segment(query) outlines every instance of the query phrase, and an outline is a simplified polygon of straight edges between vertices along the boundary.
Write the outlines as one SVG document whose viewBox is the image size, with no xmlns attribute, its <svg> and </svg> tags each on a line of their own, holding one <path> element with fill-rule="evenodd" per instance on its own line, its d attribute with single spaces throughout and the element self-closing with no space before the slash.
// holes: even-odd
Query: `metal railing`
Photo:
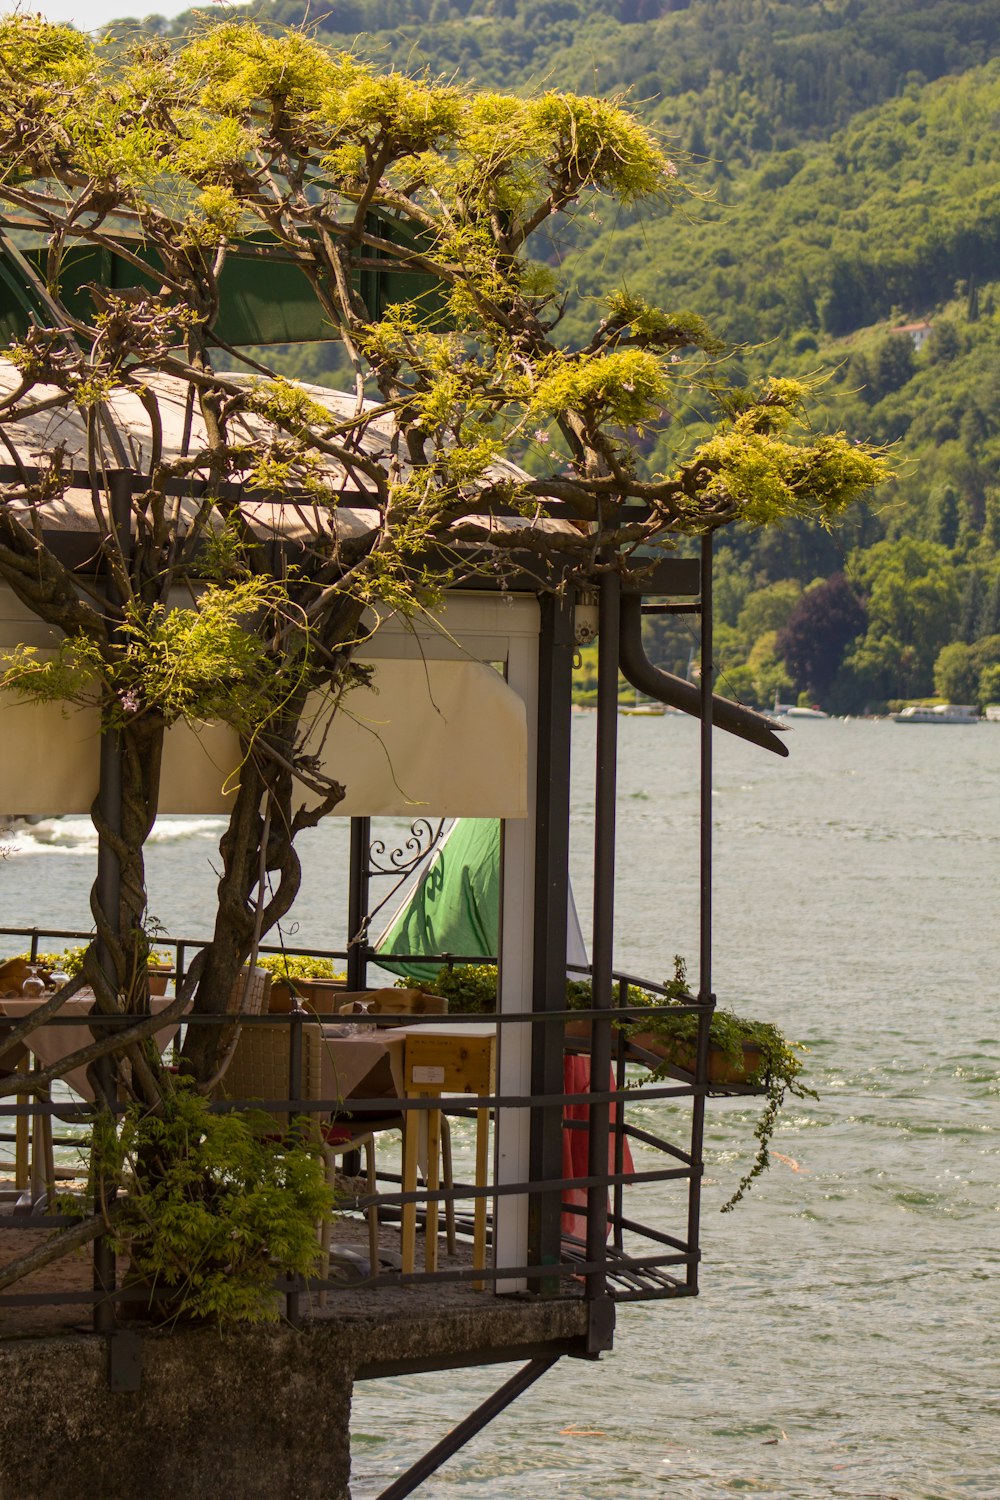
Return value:
<svg viewBox="0 0 1000 1500">
<path fill-rule="evenodd" d="M 490 1288 L 519 1278 L 550 1295 L 634 1301 L 693 1295 L 697 1290 L 697 1215 L 690 1212 L 703 1173 L 695 1104 L 709 1093 L 709 1082 L 668 1061 L 660 1062 L 656 1079 L 641 1071 L 625 1029 L 633 1022 L 651 1019 L 668 1006 L 665 988 L 628 974 L 614 973 L 614 1007 L 489 1014 L 501 1041 L 507 1026 L 589 1022 L 590 1040 L 573 1024 L 565 1040 L 566 1055 L 603 1051 L 613 1062 L 605 1084 L 592 1076 L 587 1086 L 546 1094 L 491 1092 L 465 1096 L 392 1098 L 391 1111 L 407 1121 L 434 1109 L 455 1120 L 488 1110 L 495 1129 L 509 1112 L 525 1112 L 559 1135 L 564 1174 L 544 1180 L 461 1182 L 405 1189 L 401 1173 L 376 1160 L 377 1192 L 357 1194 L 349 1211 L 364 1216 L 375 1204 L 380 1225 L 398 1223 L 412 1204 L 422 1227 L 435 1220 L 438 1205 L 454 1204 L 458 1240 L 467 1247 L 473 1235 L 476 1202 L 486 1200 L 488 1245 L 505 1197 L 525 1196 L 535 1204 L 532 1218 L 559 1222 L 557 1262 L 527 1254 L 521 1264 L 469 1265 L 467 1253 L 429 1271 L 370 1266 L 362 1280 L 279 1278 L 274 1287 L 285 1295 L 285 1314 L 293 1325 L 301 1321 L 303 1292 L 348 1293 L 360 1284 L 370 1289 L 403 1284 L 473 1284 Z M 347 1110 L 356 1123 L 387 1114 L 387 1098 L 304 1098 L 302 1027 L 308 1023 L 371 1026 L 371 1017 L 297 1012 L 238 1017 L 240 1027 L 286 1025 L 289 1029 L 287 1098 L 213 1100 L 212 1110 L 257 1109 L 334 1120 Z M 99 1270 L 93 1291 L 0 1290 L 0 1311 L 46 1303 L 92 1306 L 105 1332 L 119 1311 L 149 1295 L 119 1284 L 105 1241 L 97 1240 Z M 96 1113 L 94 1105 L 32 1091 L 30 1074 L 22 1073 L 17 1095 L 0 1100 L 0 1118 L 29 1122 L 35 1150 L 45 1119 L 56 1119 L 83 1132 Z M 41 1198 L 20 1196 L 0 1221 L 6 1230 L 64 1229 L 79 1221 Z M 401 1011 L 398 1015 L 379 1014 L 379 1024 L 417 1028 L 446 1021 L 449 1027 L 485 1021 L 482 1014 L 416 1015 Z M 44 949 L 43 939 L 86 940 L 88 935 L 54 928 L 0 929 L 4 939 L 27 939 L 32 958 Z M 574 1157 L 568 1138 L 574 1131 L 590 1134 L 603 1126 L 606 1137 L 589 1156 L 587 1170 L 564 1170 Z M 668 1009 L 698 1016 L 698 1057 L 707 1056 L 707 1030 L 714 1004 L 691 999 Z M 173 949 L 178 982 L 197 941 L 165 938 L 156 946 Z M 663 1007 L 629 1005 L 629 988 L 634 985 L 665 1000 Z M 691 1104 L 686 1130 L 680 1115 L 663 1116 L 660 1108 L 669 1102 Z M 188 1014 L 181 1025 L 220 1025 L 220 1016 Z M 135 1017 L 100 1016 L 101 1029 L 134 1025 Z M 670 1182 L 686 1185 L 671 1201 L 655 1190 Z M 297 952 L 337 960 L 343 953 L 295 947 Z M 82 1142 L 62 1135 L 55 1143 L 63 1153 Z M 746 1093 L 744 1087 L 711 1085 L 711 1092 Z M 644 1220 L 645 1188 L 657 1194 Z M 88 1024 L 77 1018 L 70 1024 L 56 1016 L 44 1025 Z M 449 955 L 441 963 L 483 962 Z M 603 1029 L 604 1047 L 593 1047 Z"/>
</svg>

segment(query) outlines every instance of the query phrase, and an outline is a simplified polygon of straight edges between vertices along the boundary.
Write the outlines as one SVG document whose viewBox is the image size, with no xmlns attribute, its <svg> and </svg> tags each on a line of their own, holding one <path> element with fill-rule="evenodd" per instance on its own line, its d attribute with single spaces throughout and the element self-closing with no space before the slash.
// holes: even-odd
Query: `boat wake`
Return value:
<svg viewBox="0 0 1000 1500">
<path fill-rule="evenodd" d="M 89 816 L 69 816 L 36 820 L 12 819 L 0 834 L 0 841 L 12 855 L 65 854 L 93 855 L 97 848 L 97 834 Z M 166 816 L 157 820 L 149 837 L 148 844 L 168 844 L 193 839 L 203 839 L 217 842 L 226 825 L 226 819 L 211 817 Z"/>
</svg>

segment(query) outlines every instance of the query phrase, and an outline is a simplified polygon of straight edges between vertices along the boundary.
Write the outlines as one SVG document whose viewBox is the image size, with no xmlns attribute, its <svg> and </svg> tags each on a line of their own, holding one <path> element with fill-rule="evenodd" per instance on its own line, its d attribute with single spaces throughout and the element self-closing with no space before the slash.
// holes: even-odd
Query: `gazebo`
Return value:
<svg viewBox="0 0 1000 1500">
<path fill-rule="evenodd" d="M 705 538 L 698 556 L 661 558 L 625 586 L 616 571 L 542 577 L 530 556 L 495 583 L 477 569 L 433 611 L 414 618 L 374 607 L 359 659 L 371 667 L 377 694 L 355 689 L 349 714 L 325 715 L 317 703 L 314 755 L 347 785 L 335 815 L 351 819 L 350 894 L 336 951 L 346 954 L 349 992 L 365 991 L 371 959 L 372 820 L 384 816 L 500 818 L 502 842 L 496 1082 L 449 1107 L 490 1111 L 493 1123 L 492 1165 L 466 1196 L 489 1207 L 489 1264 L 448 1264 L 401 1279 L 421 1289 L 425 1319 L 423 1339 L 388 1343 L 400 1273 L 374 1269 L 366 1285 L 366 1334 L 352 1321 L 349 1379 L 521 1358 L 522 1369 L 383 1496 L 398 1500 L 564 1354 L 592 1358 L 612 1346 L 616 1302 L 689 1296 L 697 1293 L 704 1109 L 710 1090 L 708 1030 L 714 1003 L 711 963 L 711 790 L 713 729 L 717 727 L 784 755 L 770 720 L 712 694 L 711 539 Z M 700 1021 L 694 1061 L 665 1065 L 654 1084 L 626 1092 L 629 1056 L 621 1027 L 630 1015 L 629 982 L 616 966 L 613 945 L 616 758 L 619 672 L 644 693 L 701 719 L 700 949 L 697 990 L 685 1002 Z M 14 486 L 36 475 L 37 456 L 58 447 L 71 471 L 71 484 L 39 514 L 46 541 L 92 588 L 100 585 L 96 560 L 102 528 L 113 528 L 128 546 L 130 497 L 139 487 L 151 437 L 142 403 L 115 392 L 106 405 L 122 461 L 99 477 L 87 466 L 87 428 L 62 412 L 4 429 L 9 462 L 0 467 L 0 482 Z M 113 822 L 117 771 L 94 711 L 63 718 L 58 706 L 8 702 L 0 719 L 3 813 L 47 816 L 88 811 L 96 797 Z M 593 913 L 584 925 L 591 942 L 588 1084 L 579 1094 L 567 1089 L 567 914 L 572 662 L 578 644 L 596 634 L 599 648 L 595 796 Z M 240 755 L 233 731 L 208 724 L 172 728 L 164 754 L 161 812 L 212 813 L 227 810 Z M 253 491 L 237 498 L 260 543 L 288 556 L 320 527 L 360 536 L 375 522 L 362 494 L 330 515 L 303 497 Z M 695 614 L 701 632 L 701 674 L 696 686 L 662 672 L 647 660 L 640 635 L 643 611 Z M 136 1390 L 142 1341 L 115 1321 L 113 1269 L 99 1247 L 96 1327 L 109 1346 L 111 1390 Z M 162 376 L 157 398 L 169 418 L 160 441 L 180 455 L 197 439 L 199 418 L 187 389 Z M 53 648 L 53 635 L 6 589 L 0 589 L 0 647 Z M 635 1208 L 644 1186 L 671 1180 L 687 1184 L 683 1220 L 668 1232 L 641 1221 Z M 487 556 L 493 538 L 530 525 L 572 531 L 575 522 L 557 517 L 538 522 L 488 507 L 462 542 L 470 556 Z M 668 1140 L 628 1121 L 631 1100 L 669 1099 L 689 1107 L 682 1140 Z M 586 1169 L 566 1173 L 565 1143 L 571 1110 L 586 1131 Z M 452 1309 L 443 1290 L 479 1287 L 491 1317 L 470 1319 L 467 1301 Z M 564 1210 L 569 1192 L 584 1204 L 585 1233 L 567 1244 Z M 368 457 L 389 453 L 392 424 L 376 420 L 367 431 Z M 198 483 L 178 480 L 169 489 L 179 517 L 198 502 Z M 308 394 L 332 412 L 353 400 L 315 386 Z M 405 1186 L 377 1193 L 383 1209 L 408 1209 Z M 288 1320 L 303 1319 L 302 1286 L 286 1287 Z M 628 1166 L 629 1141 L 638 1142 L 655 1165 Z M 351 1097 L 352 1111 L 362 1119 L 386 1101 Z M 431 1113 L 435 1099 L 414 1099 L 409 1109 Z M 427 1186 L 409 1197 L 430 1208 Z M 0 387 L 14 378 L 11 366 L 0 366 Z"/>
</svg>

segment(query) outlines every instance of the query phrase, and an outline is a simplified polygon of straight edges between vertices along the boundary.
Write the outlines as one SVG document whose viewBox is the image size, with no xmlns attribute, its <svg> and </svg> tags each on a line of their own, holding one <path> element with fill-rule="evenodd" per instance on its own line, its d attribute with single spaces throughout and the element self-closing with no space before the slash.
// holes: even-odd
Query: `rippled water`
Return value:
<svg viewBox="0 0 1000 1500">
<path fill-rule="evenodd" d="M 1000 1495 L 1000 1225 L 998 876 L 1000 872 L 1000 729 L 829 721 L 797 725 L 788 762 L 719 735 L 716 787 L 715 984 L 721 1003 L 770 1017 L 810 1046 L 810 1075 L 822 1098 L 790 1109 L 775 1144 L 784 1157 L 731 1216 L 716 1212 L 740 1170 L 755 1111 L 735 1101 L 710 1107 L 700 1299 L 620 1308 L 616 1351 L 596 1364 L 565 1360 L 419 1491 L 428 1500 L 534 1500 L 547 1494 L 593 1500 L 664 1495 L 690 1500 L 745 1493 L 789 1500 L 963 1500 Z M 652 978 L 667 973 L 675 952 L 696 955 L 697 728 L 670 718 L 622 719 L 616 963 Z M 354 1500 L 368 1500 L 506 1377 L 502 1367 L 371 1383 L 356 1390 Z M 83 821 L 25 837 L 19 855 L 0 870 L 3 923 L 82 924 L 93 849 Z M 154 910 L 170 930 L 202 935 L 218 824 L 164 821 L 150 856 Z M 346 900 L 342 871 L 346 830 L 332 822 L 307 839 L 299 940 L 313 945 L 340 941 Z M 593 719 L 575 720 L 574 883 L 586 926 Z"/>
</svg>

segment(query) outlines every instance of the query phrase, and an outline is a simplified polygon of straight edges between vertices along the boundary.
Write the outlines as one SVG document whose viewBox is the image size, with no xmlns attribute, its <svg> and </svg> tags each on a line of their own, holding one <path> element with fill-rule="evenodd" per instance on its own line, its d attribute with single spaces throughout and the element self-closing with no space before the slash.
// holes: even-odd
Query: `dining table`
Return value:
<svg viewBox="0 0 1000 1500">
<path fill-rule="evenodd" d="M 405 1028 L 376 1028 L 335 1023 L 322 1025 L 322 1097 L 346 1101 L 352 1098 L 398 1100 L 404 1093 Z"/>
<path fill-rule="evenodd" d="M 52 1021 L 41 1024 L 25 1039 L 25 1044 L 39 1066 L 45 1069 L 57 1064 L 61 1059 L 89 1045 L 94 1039 L 90 1026 L 96 996 L 91 988 L 82 988 L 69 997 Z M 20 1022 L 52 998 L 52 990 L 33 997 L 7 997 L 0 1004 L 3 1017 L 14 1022 Z M 65 1082 L 75 1093 L 88 1102 L 93 1102 L 94 1094 L 85 1066 L 72 1069 L 62 1076 Z M 180 1023 L 175 1020 L 153 1033 L 160 1052 L 166 1049 Z M 173 996 L 154 996 L 150 1002 L 151 1012 L 155 1015 L 175 1003 Z"/>
</svg>

